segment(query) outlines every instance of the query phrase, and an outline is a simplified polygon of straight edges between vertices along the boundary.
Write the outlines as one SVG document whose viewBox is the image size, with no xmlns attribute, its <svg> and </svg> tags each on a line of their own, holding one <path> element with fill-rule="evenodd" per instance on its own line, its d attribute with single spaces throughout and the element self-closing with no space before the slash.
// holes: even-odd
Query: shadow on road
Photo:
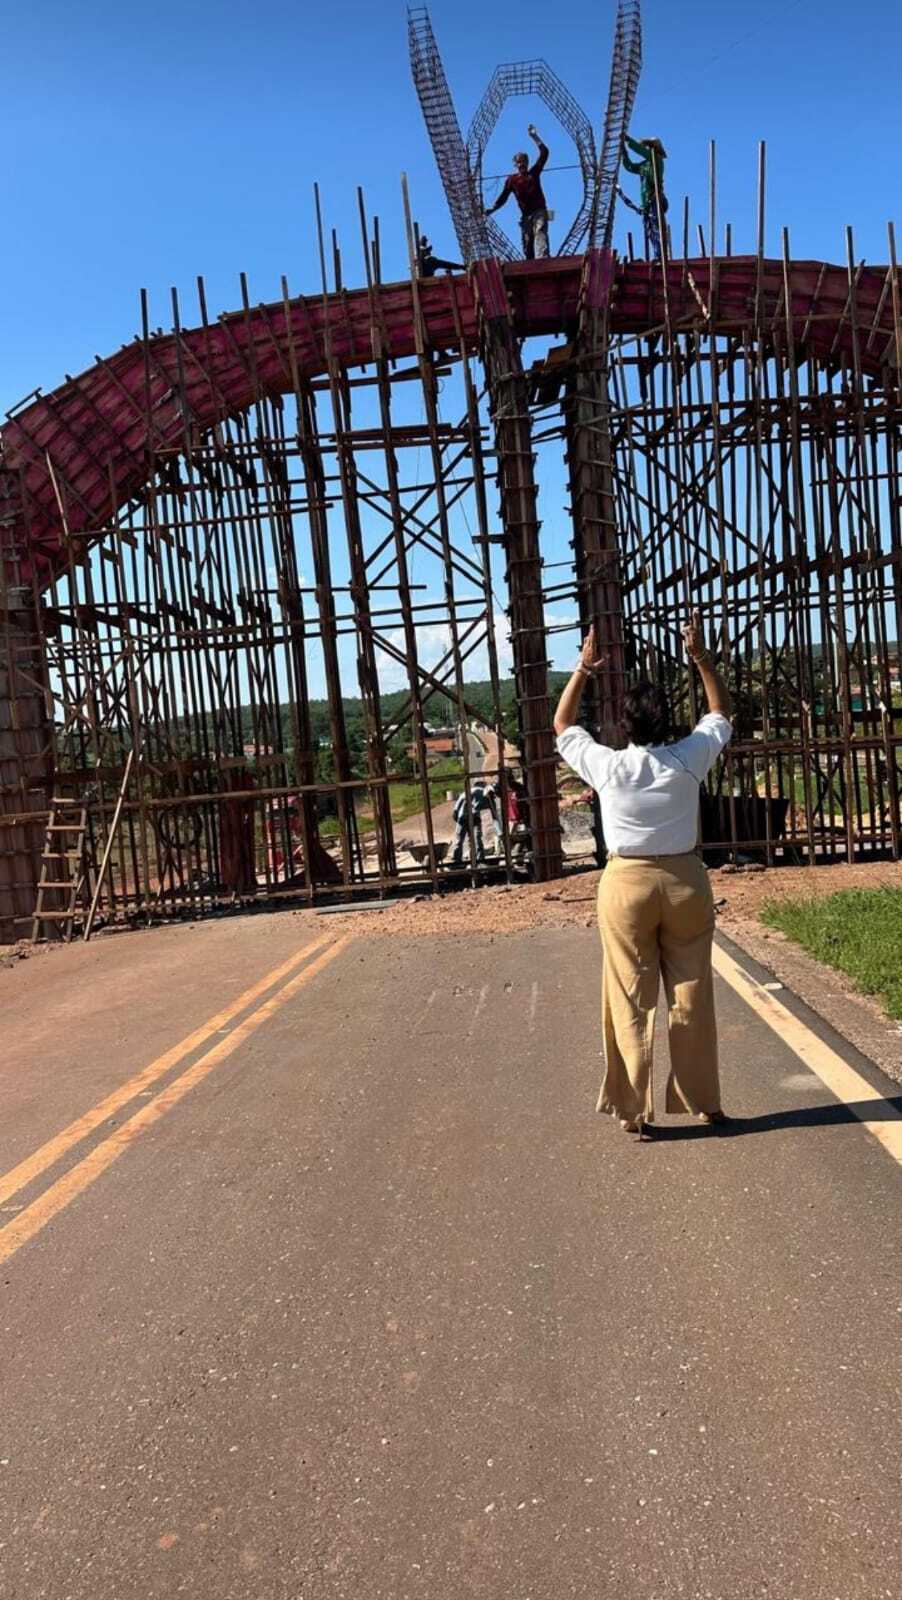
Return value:
<svg viewBox="0 0 902 1600">
<path fill-rule="evenodd" d="M 732 1117 L 724 1124 L 711 1126 L 654 1124 L 655 1141 L 718 1137 L 734 1137 L 749 1134 L 766 1133 L 794 1127 L 798 1128 L 835 1125 L 866 1121 L 888 1120 L 902 1114 L 902 1095 L 847 1104 L 832 1103 L 749 1117 Z"/>
</svg>

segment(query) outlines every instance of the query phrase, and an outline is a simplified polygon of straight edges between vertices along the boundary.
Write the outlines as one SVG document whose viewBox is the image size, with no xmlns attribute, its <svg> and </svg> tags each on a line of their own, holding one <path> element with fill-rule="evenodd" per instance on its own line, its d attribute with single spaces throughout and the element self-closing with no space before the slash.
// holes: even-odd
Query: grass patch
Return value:
<svg viewBox="0 0 902 1600">
<path fill-rule="evenodd" d="M 401 823 L 423 811 L 423 789 L 417 778 L 389 784 L 391 812 L 394 823 Z M 432 808 L 443 803 L 448 790 L 456 792 L 463 787 L 463 770 L 460 763 L 437 763 L 429 772 L 429 793 Z M 364 790 L 359 790 L 357 797 L 357 821 L 359 832 L 365 833 L 375 828 L 375 818 Z M 326 838 L 337 836 L 339 830 L 338 817 L 330 816 L 320 820 L 319 829 L 320 835 Z"/>
<path fill-rule="evenodd" d="M 878 996 L 891 1017 L 902 1019 L 902 889 L 846 890 L 819 899 L 767 901 L 760 910 L 761 920 L 768 926 L 786 934 L 821 961 L 845 974 L 866 994 Z"/>
</svg>

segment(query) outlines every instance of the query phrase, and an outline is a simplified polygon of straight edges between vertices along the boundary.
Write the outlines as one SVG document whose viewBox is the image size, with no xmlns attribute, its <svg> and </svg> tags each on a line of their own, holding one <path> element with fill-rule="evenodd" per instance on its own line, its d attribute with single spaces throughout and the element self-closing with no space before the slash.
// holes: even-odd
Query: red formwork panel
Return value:
<svg viewBox="0 0 902 1600">
<path fill-rule="evenodd" d="M 0 431 L 3 465 L 22 473 L 25 562 L 43 582 L 66 564 L 61 504 L 71 532 L 98 529 L 146 483 L 151 454 L 176 448 L 186 437 L 186 417 L 195 433 L 247 408 L 258 393 L 290 393 L 295 377 L 313 379 L 330 368 L 364 365 L 373 359 L 376 329 L 384 353 L 394 358 L 411 357 L 417 351 L 417 307 L 427 348 L 437 351 L 477 350 L 480 332 L 479 270 L 469 273 L 365 289 L 293 299 L 225 314 L 212 324 L 134 341 L 16 413 Z M 695 328 L 707 334 L 757 329 L 763 341 L 845 363 L 867 377 L 879 377 L 894 342 L 893 302 L 885 266 L 860 269 L 853 279 L 842 265 L 739 257 L 620 262 L 600 253 L 597 265 L 580 256 L 493 265 L 517 337 L 567 335 L 576 326 L 584 282 L 604 284 L 614 335 Z"/>
</svg>

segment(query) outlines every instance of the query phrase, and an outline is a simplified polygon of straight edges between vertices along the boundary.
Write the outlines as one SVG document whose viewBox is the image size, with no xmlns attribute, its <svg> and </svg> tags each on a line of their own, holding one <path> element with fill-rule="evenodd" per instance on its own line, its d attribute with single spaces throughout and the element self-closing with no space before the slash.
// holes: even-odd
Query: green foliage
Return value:
<svg viewBox="0 0 902 1600">
<path fill-rule="evenodd" d="M 389 787 L 390 804 L 393 821 L 397 824 L 423 812 L 423 791 L 420 782 L 415 781 L 392 783 Z M 357 791 L 355 801 L 357 824 L 361 834 L 370 831 L 376 826 L 368 791 Z M 460 785 L 460 769 L 455 777 L 429 778 L 430 810 L 445 801 L 446 790 Z M 337 808 L 330 797 L 325 797 L 329 802 L 329 810 L 320 823 L 320 833 L 327 838 L 338 833 Z"/>
<path fill-rule="evenodd" d="M 389 790 L 392 818 L 397 823 L 402 822 L 412 816 L 420 814 L 423 810 L 423 791 L 419 782 L 392 784 Z M 442 779 L 437 782 L 433 781 L 429 782 L 430 809 L 444 801 L 448 780 Z"/>
<path fill-rule="evenodd" d="M 409 719 L 397 731 L 387 745 L 388 769 L 393 775 L 410 778 L 416 775 L 416 762 L 411 752 L 413 737 L 412 725 Z"/>
<path fill-rule="evenodd" d="M 763 923 L 788 935 L 818 959 L 844 973 L 865 993 L 878 996 L 891 1017 L 902 1018 L 902 890 L 886 888 L 871 890 L 846 890 L 820 899 L 767 901 L 760 912 Z"/>
<path fill-rule="evenodd" d="M 403 737 L 397 737 L 388 744 L 388 755 L 391 772 L 403 777 L 413 777 L 416 771 L 416 764 L 410 753 L 410 739 L 408 734 Z"/>
<path fill-rule="evenodd" d="M 429 777 L 431 783 L 440 780 L 448 787 L 452 787 L 456 783 L 462 782 L 463 776 L 463 764 L 459 757 L 451 756 L 438 759 L 429 765 Z"/>
<path fill-rule="evenodd" d="M 366 728 L 363 703 L 360 698 L 345 698 L 343 705 L 353 776 L 366 776 Z M 331 781 L 331 771 L 325 757 L 331 762 L 327 746 L 331 737 L 328 704 L 324 699 L 310 702 L 310 718 L 314 746 L 322 746 L 317 753 L 317 781 Z M 495 719 L 492 683 L 485 680 L 465 684 L 464 699 L 476 718 L 493 727 Z M 505 736 L 511 743 L 517 744 L 519 732 L 514 679 L 504 677 L 499 684 L 499 703 Z M 458 719 L 456 701 L 449 695 L 435 694 L 426 701 L 423 717 L 433 726 L 454 725 Z M 389 745 L 393 772 L 407 776 L 406 749 L 413 740 L 409 719 Z M 381 696 L 380 708 L 383 721 L 389 721 L 402 710 L 409 697 L 406 690 Z M 282 736 L 286 749 L 293 745 L 291 707 L 282 708 Z M 549 693 L 553 704 L 568 679 L 568 673 L 550 672 Z M 242 740 L 249 743 L 253 736 L 250 708 L 244 707 L 241 713 Z"/>
</svg>

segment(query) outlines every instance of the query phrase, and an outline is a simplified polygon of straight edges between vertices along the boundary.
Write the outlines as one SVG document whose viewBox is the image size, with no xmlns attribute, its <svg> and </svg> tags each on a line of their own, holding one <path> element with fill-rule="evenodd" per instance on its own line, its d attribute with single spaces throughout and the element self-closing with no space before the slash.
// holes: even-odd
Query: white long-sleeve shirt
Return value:
<svg viewBox="0 0 902 1600">
<path fill-rule="evenodd" d="M 564 761 L 599 794 L 605 843 L 609 852 L 623 856 L 677 855 L 695 850 L 698 834 L 699 786 L 732 736 L 731 723 L 718 712 L 704 715 L 690 735 L 674 744 L 644 747 L 632 744 L 620 751 L 596 743 L 585 729 L 574 725 L 557 738 L 557 749 Z"/>
</svg>

